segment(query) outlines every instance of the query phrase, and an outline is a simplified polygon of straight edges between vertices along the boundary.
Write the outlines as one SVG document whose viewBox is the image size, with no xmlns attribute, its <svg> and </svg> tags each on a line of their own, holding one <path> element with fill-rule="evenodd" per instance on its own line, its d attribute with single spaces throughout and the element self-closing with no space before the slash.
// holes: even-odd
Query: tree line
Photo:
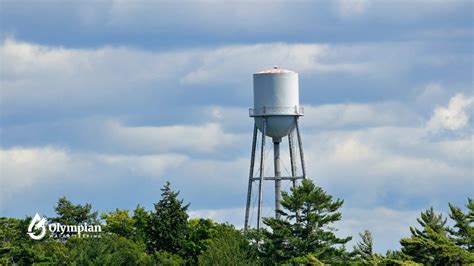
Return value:
<svg viewBox="0 0 474 266">
<path fill-rule="evenodd" d="M 188 213 L 189 205 L 179 198 L 179 193 L 172 190 L 168 181 L 162 188 L 161 197 L 152 210 L 137 206 L 133 211 L 118 209 L 100 215 L 93 211 L 90 204 L 74 204 L 65 197 L 60 198 L 55 208 L 56 217 L 48 217 L 48 222 L 71 225 L 90 224 L 102 224 L 103 232 L 89 237 L 50 235 L 39 241 L 30 239 L 26 233 L 32 217 L 21 219 L 0 217 L 0 265 L 165 265 L 466 265 L 474 263 L 474 201 L 468 197 L 465 211 L 457 206 L 449 204 L 450 211 L 447 218 L 432 209 L 421 212 L 417 226 L 410 227 L 411 236 L 400 240 L 401 249 L 380 254 L 374 252 L 374 245 L 371 233 L 367 230 L 359 234 L 360 239 L 352 249 L 348 250 L 346 246 L 352 236 L 337 237 L 335 223 L 342 219 L 340 209 L 345 201 L 333 197 L 309 180 L 304 180 L 301 184 L 282 194 L 280 219 L 270 217 L 264 218 L 265 228 L 258 230 L 239 230 L 227 223 L 218 223 L 208 219 L 190 219 Z M 448 218 L 452 220 L 454 227 L 446 226 Z"/>
</svg>

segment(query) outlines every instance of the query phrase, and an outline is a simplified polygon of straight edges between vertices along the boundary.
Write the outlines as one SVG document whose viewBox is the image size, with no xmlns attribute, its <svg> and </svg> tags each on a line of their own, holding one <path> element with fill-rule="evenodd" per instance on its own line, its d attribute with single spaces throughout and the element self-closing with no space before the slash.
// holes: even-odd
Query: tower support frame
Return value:
<svg viewBox="0 0 474 266">
<path fill-rule="evenodd" d="M 261 122 L 262 120 L 261 130 L 258 130 L 257 124 L 254 123 L 253 139 L 252 144 L 248 186 L 246 206 L 244 228 L 246 231 L 250 226 L 250 210 L 251 206 L 253 182 L 258 182 L 258 195 L 257 218 L 256 228 L 261 229 L 263 199 L 263 187 L 264 181 L 275 181 L 275 216 L 278 220 L 280 217 L 279 210 L 281 210 L 281 181 L 288 180 L 292 182 L 293 187 L 296 187 L 298 179 L 306 179 L 306 172 L 302 142 L 298 121 L 299 116 L 295 116 L 295 129 L 288 136 L 291 170 L 291 176 L 282 176 L 280 168 L 280 143 L 283 141 L 282 138 L 272 138 L 273 146 L 274 176 L 264 176 L 264 169 L 265 157 L 264 153 L 267 125 L 265 116 L 263 116 Z M 261 138 L 259 168 L 258 177 L 254 177 L 255 164 L 256 158 L 256 152 L 257 140 L 260 132 Z M 302 176 L 297 176 L 296 156 L 294 138 L 295 131 L 296 131 L 296 135 L 301 164 Z M 299 215 L 297 212 L 297 219 Z"/>
</svg>

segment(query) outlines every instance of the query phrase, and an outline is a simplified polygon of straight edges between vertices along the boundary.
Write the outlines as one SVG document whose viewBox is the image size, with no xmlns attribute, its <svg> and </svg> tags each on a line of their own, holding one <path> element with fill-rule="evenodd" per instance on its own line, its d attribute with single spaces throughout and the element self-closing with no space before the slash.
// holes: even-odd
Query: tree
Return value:
<svg viewBox="0 0 474 266">
<path fill-rule="evenodd" d="M 195 265 L 198 263 L 198 256 L 204 252 L 211 241 L 211 237 L 215 234 L 217 224 L 210 219 L 192 219 L 188 221 L 189 233 L 187 240 L 185 249 L 186 251 L 186 256 L 185 256 L 190 264 Z"/>
<path fill-rule="evenodd" d="M 155 265 L 166 266 L 174 266 L 185 265 L 185 260 L 181 257 L 178 255 L 170 253 L 166 251 L 156 251 L 153 255 L 153 260 L 155 263 Z"/>
<path fill-rule="evenodd" d="M 92 207 L 91 204 L 80 205 L 80 204 L 75 205 L 64 196 L 59 198 L 57 204 L 54 209 L 58 216 L 51 218 L 47 219 L 52 223 L 59 223 L 63 225 L 67 225 L 92 224 L 99 224 L 98 216 L 98 212 L 91 212 Z M 78 233 L 73 232 L 69 232 L 64 235 L 58 232 L 54 233 L 54 237 L 60 239 L 64 240 L 69 237 Z"/>
<path fill-rule="evenodd" d="M 22 219 L 0 217 L 0 265 L 29 265 L 35 263 L 56 264 L 60 264 L 62 261 L 67 262 L 67 251 L 61 243 L 54 239 L 46 237 L 40 241 L 33 240 L 26 234 L 28 226 L 32 218 L 28 216 Z"/>
<path fill-rule="evenodd" d="M 432 207 L 426 211 L 421 213 L 420 218 L 417 218 L 418 223 L 420 224 L 422 228 L 421 230 L 415 227 L 410 227 L 410 230 L 413 236 L 422 237 L 426 238 L 428 235 L 427 229 L 429 228 L 436 233 L 442 233 L 446 232 L 446 225 L 447 219 L 440 214 L 436 214 Z"/>
<path fill-rule="evenodd" d="M 147 232 L 150 222 L 150 213 L 144 209 L 144 208 L 139 205 L 135 208 L 133 216 L 134 224 L 134 232 L 135 240 L 138 241 L 145 243 L 147 242 Z"/>
<path fill-rule="evenodd" d="M 106 224 L 104 230 L 104 231 L 116 234 L 137 242 L 145 243 L 146 237 L 146 229 L 149 223 L 150 215 L 143 207 L 138 206 L 134 211 L 133 216 L 130 216 L 128 210 L 123 210 L 117 209 L 114 211 L 102 214 L 101 218 L 105 220 Z"/>
<path fill-rule="evenodd" d="M 371 232 L 367 230 L 366 229 L 363 233 L 359 233 L 360 238 L 361 236 L 361 241 L 357 243 L 356 244 L 353 249 L 354 249 L 354 253 L 357 257 L 361 259 L 362 263 L 365 265 L 377 265 L 380 261 L 380 257 L 375 254 L 373 250 L 373 241 Z"/>
<path fill-rule="evenodd" d="M 301 257 L 305 257 L 309 254 L 313 254 L 316 258 L 325 262 L 330 262 L 338 259 L 345 251 L 342 245 L 351 240 L 351 237 L 341 238 L 336 237 L 334 233 L 337 230 L 329 225 L 335 222 L 341 220 L 342 215 L 338 210 L 343 206 L 343 201 L 339 199 L 335 200 L 321 188 L 316 186 L 311 180 L 305 179 L 301 185 L 291 189 L 291 194 L 282 191 L 282 199 L 281 204 L 284 209 L 280 211 L 281 219 L 265 218 L 264 223 L 272 230 L 265 233 L 266 239 L 263 244 L 263 251 L 264 255 L 271 258 L 275 262 L 283 262 L 293 258 Z M 299 213 L 298 217 L 295 215 Z"/>
<path fill-rule="evenodd" d="M 59 223 L 66 225 L 76 225 L 84 223 L 93 224 L 98 222 L 97 215 L 98 217 L 98 212 L 91 212 L 92 207 L 91 204 L 80 205 L 80 204 L 75 205 L 65 197 L 60 197 L 58 202 L 54 209 L 58 216 L 49 219 L 50 222 L 54 222 Z"/>
<path fill-rule="evenodd" d="M 417 219 L 418 223 L 422 226 L 420 229 L 409 227 L 412 234 L 411 238 L 405 238 L 400 240 L 402 247 L 402 252 L 414 261 L 419 263 L 431 265 L 459 265 L 474 262 L 474 258 L 472 254 L 456 245 L 453 240 L 447 236 L 446 219 L 443 218 L 441 214 L 436 214 L 432 208 L 431 208 L 421 213 L 421 217 Z"/>
<path fill-rule="evenodd" d="M 133 218 L 129 216 L 128 210 L 121 210 L 117 209 L 111 212 L 102 214 L 101 218 L 105 220 L 106 224 L 104 231 L 110 232 L 124 237 L 132 239 L 135 231 L 134 226 L 134 222 Z"/>
<path fill-rule="evenodd" d="M 188 234 L 188 226 L 187 222 L 188 216 L 187 211 L 189 204 L 184 205 L 182 200 L 178 200 L 179 192 L 173 192 L 170 187 L 170 183 L 168 181 L 161 190 L 162 192 L 160 201 L 154 204 L 155 211 L 151 213 L 147 232 L 148 236 L 147 243 L 148 249 L 152 254 L 156 251 L 166 251 L 173 254 L 183 254 L 186 243 L 186 238 Z"/>
<path fill-rule="evenodd" d="M 32 240 L 26 235 L 28 225 L 32 217 L 26 217 L 25 219 L 21 219 L 1 217 L 0 220 L 0 264 L 4 265 L 15 264 L 31 264 L 36 256 L 32 247 L 34 244 Z"/>
<path fill-rule="evenodd" d="M 99 238 L 69 238 L 66 244 L 70 251 L 69 257 L 71 265 L 154 265 L 152 257 L 145 252 L 145 244 L 138 244 L 121 236 L 111 234 L 111 235 L 104 234 Z"/>
<path fill-rule="evenodd" d="M 461 209 L 449 203 L 450 211 L 449 215 L 455 223 L 454 228 L 451 228 L 448 230 L 453 237 L 457 245 L 462 247 L 470 251 L 470 252 L 474 252 L 474 200 L 468 197 L 468 202 L 466 206 L 469 210 L 464 214 Z"/>
<path fill-rule="evenodd" d="M 250 247 L 244 236 L 231 225 L 225 224 L 219 224 L 214 229 L 206 249 L 199 257 L 199 265 L 251 265 L 253 260 L 250 255 Z"/>
</svg>

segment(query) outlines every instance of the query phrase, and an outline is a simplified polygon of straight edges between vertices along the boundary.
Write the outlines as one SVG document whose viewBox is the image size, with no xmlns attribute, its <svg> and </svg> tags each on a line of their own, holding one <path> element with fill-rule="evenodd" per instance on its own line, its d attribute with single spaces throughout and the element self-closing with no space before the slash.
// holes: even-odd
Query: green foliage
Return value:
<svg viewBox="0 0 474 266">
<path fill-rule="evenodd" d="M 433 231 L 437 233 L 442 233 L 446 232 L 446 223 L 447 219 L 440 214 L 435 213 L 432 207 L 421 214 L 420 218 L 417 218 L 418 223 L 421 225 L 421 230 L 414 227 L 410 227 L 410 230 L 413 236 L 418 237 L 422 237 L 426 238 L 428 235 L 427 229 L 431 229 Z"/>
<path fill-rule="evenodd" d="M 270 218 L 265 218 L 264 223 L 272 230 L 266 232 L 262 247 L 263 255 L 273 261 L 282 262 L 295 258 L 304 257 L 308 254 L 313 254 L 317 258 L 326 262 L 330 262 L 335 260 L 344 253 L 344 249 L 339 247 L 350 241 L 351 237 L 341 238 L 336 237 L 334 233 L 335 229 L 329 226 L 333 223 L 340 220 L 342 216 L 338 209 L 342 207 L 343 201 L 339 199 L 335 200 L 319 187 L 317 187 L 311 180 L 305 179 L 301 185 L 291 189 L 291 194 L 283 192 L 281 204 L 283 209 L 280 213 L 282 219 Z"/>
<path fill-rule="evenodd" d="M 72 225 L 76 225 L 84 223 L 93 224 L 98 222 L 97 218 L 98 214 L 97 212 L 91 212 L 92 207 L 91 204 L 80 205 L 80 204 L 75 205 L 65 197 L 61 197 L 58 201 L 57 205 L 54 209 L 57 214 L 57 217 L 51 218 L 48 220 L 51 222 L 55 222 L 63 224 Z"/>
<path fill-rule="evenodd" d="M 132 216 L 134 223 L 134 234 L 135 240 L 140 241 L 144 243 L 147 243 L 147 231 L 149 227 L 150 221 L 150 213 L 144 209 L 144 208 L 139 205 L 135 208 L 134 212 L 133 217 Z"/>
<path fill-rule="evenodd" d="M 453 220 L 453 228 L 446 227 L 447 219 L 430 208 L 420 214 L 419 228 L 410 227 L 411 237 L 400 240 L 402 247 L 401 251 L 389 251 L 383 256 L 375 253 L 371 233 L 367 230 L 360 234 L 361 239 L 354 247 L 354 252 L 347 252 L 344 245 L 351 237 L 339 238 L 335 236 L 332 224 L 342 218 L 338 211 L 343 204 L 343 200 L 335 200 L 329 195 L 310 181 L 306 179 L 300 186 L 292 189 L 290 193 L 283 193 L 281 219 L 265 218 L 264 221 L 268 228 L 243 232 L 235 229 L 232 225 L 216 223 L 209 219 L 188 219 L 187 207 L 178 197 L 179 192 L 173 192 L 167 182 L 163 188 L 161 197 L 152 212 L 138 206 L 131 215 L 128 210 L 119 209 L 100 215 L 104 222 L 101 237 L 83 238 L 78 237 L 64 238 L 56 238 L 49 234 L 40 241 L 32 240 L 26 233 L 31 217 L 20 219 L 0 217 L 0 265 L 327 265 L 333 265 L 474 265 L 473 241 L 474 201 L 469 198 L 464 212 L 456 206 L 449 204 L 450 209 L 449 218 Z M 55 208 L 57 215 L 48 221 L 71 225 L 98 223 L 97 212 L 92 212 L 91 204 L 77 205 L 62 197 Z"/>
<path fill-rule="evenodd" d="M 282 264 L 283 265 L 289 265 L 287 266 L 294 265 L 307 265 L 322 266 L 326 265 L 315 257 L 314 255 L 310 254 L 307 255 L 303 257 L 299 257 L 293 258 Z"/>
<path fill-rule="evenodd" d="M 156 251 L 153 255 L 153 260 L 157 265 L 168 266 L 174 266 L 183 265 L 185 264 L 185 260 L 181 257 L 178 255 L 170 253 L 166 251 Z"/>
<path fill-rule="evenodd" d="M 449 217 L 455 222 L 454 228 L 447 230 L 452 234 L 456 244 L 466 249 L 472 253 L 474 252 L 474 200 L 468 197 L 468 202 L 466 205 L 468 211 L 464 214 L 461 209 L 449 203 L 450 211 Z"/>
<path fill-rule="evenodd" d="M 131 239 L 135 231 L 134 226 L 134 222 L 133 218 L 128 215 L 128 210 L 122 210 L 116 209 L 116 210 L 108 213 L 102 214 L 101 217 L 106 222 L 106 226 L 104 231 L 110 232 L 124 237 L 130 237 Z"/>
<path fill-rule="evenodd" d="M 134 211 L 134 216 L 129 216 L 129 210 L 121 210 L 117 209 L 111 212 L 102 214 L 101 217 L 106 223 L 104 231 L 108 232 L 139 242 L 145 243 L 146 239 L 146 232 L 150 218 L 150 214 L 142 207 L 138 206 Z"/>
<path fill-rule="evenodd" d="M 400 240 L 402 247 L 402 252 L 414 261 L 419 263 L 431 265 L 460 265 L 474 262 L 474 257 L 472 253 L 456 245 L 453 239 L 449 238 L 447 234 L 446 221 L 441 214 L 436 214 L 432 208 L 431 208 L 421 213 L 421 217 L 417 219 L 418 223 L 421 225 L 421 229 L 411 227 L 409 231 L 413 232 L 411 237 Z"/>
<path fill-rule="evenodd" d="M 154 205 L 156 210 L 151 214 L 147 232 L 148 237 L 147 242 L 149 252 L 162 251 L 166 251 L 173 254 L 180 254 L 184 255 L 184 249 L 186 245 L 186 240 L 188 233 L 188 226 L 187 222 L 188 216 L 187 211 L 189 204 L 184 205 L 182 200 L 178 200 L 179 192 L 173 192 L 170 187 L 170 183 L 168 181 L 161 190 L 162 192 L 160 201 Z"/>
<path fill-rule="evenodd" d="M 48 256 L 47 248 L 50 244 L 51 240 L 39 242 L 33 240 L 27 236 L 26 232 L 32 217 L 25 217 L 24 219 L 20 219 L 1 217 L 0 220 L 0 237 L 1 241 L 0 252 L 0 260 L 1 264 L 14 264 L 27 265 L 36 262 L 46 262 L 54 260 Z"/>
<path fill-rule="evenodd" d="M 365 265 L 376 265 L 380 264 L 381 260 L 381 257 L 374 253 L 373 248 L 373 241 L 371 232 L 367 230 L 366 229 L 363 233 L 359 233 L 360 238 L 361 236 L 361 241 L 356 244 L 353 249 L 354 250 L 353 252 L 357 258 L 359 258 L 361 262 Z"/>
<path fill-rule="evenodd" d="M 58 202 L 54 209 L 57 215 L 57 216 L 48 219 L 50 223 L 59 223 L 64 225 L 68 225 L 91 224 L 99 224 L 98 216 L 98 212 L 91 212 L 92 208 L 91 204 L 79 205 L 81 204 L 74 204 L 69 200 L 65 197 L 60 197 Z M 68 237 L 78 233 L 69 232 L 68 236 L 57 233 L 53 237 L 64 240 Z"/>
<path fill-rule="evenodd" d="M 77 265 L 152 265 L 154 260 L 145 251 L 145 246 L 136 243 L 123 237 L 115 235 L 105 235 L 100 238 L 72 238 L 67 241 L 67 246 L 70 250 L 70 255 L 71 263 Z"/>
<path fill-rule="evenodd" d="M 216 223 L 209 219 L 192 219 L 188 221 L 189 231 L 188 240 L 186 243 L 186 248 L 185 246 L 186 253 L 186 257 L 189 258 L 188 262 L 194 265 L 198 263 L 198 256 L 204 252 L 207 248 L 210 242 L 211 237 L 215 235 L 215 229 L 217 225 Z"/>
<path fill-rule="evenodd" d="M 252 264 L 251 256 L 249 256 L 250 252 L 250 248 L 248 243 L 242 234 L 231 225 L 221 224 L 216 226 L 212 233 L 212 237 L 209 242 L 207 248 L 199 257 L 199 265 L 248 265 Z"/>
</svg>

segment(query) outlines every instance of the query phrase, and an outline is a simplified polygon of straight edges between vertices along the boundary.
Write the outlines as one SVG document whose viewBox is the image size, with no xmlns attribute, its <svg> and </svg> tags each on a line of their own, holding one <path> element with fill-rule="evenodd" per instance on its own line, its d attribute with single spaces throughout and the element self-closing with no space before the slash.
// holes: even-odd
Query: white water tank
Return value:
<svg viewBox="0 0 474 266">
<path fill-rule="evenodd" d="M 257 126 L 262 132 L 262 120 L 265 116 L 266 122 L 266 135 L 275 138 L 279 138 L 289 135 L 294 129 L 296 116 L 303 116 L 303 111 L 299 104 L 299 95 L 298 74 L 292 71 L 274 67 L 273 69 L 260 71 L 253 75 L 254 99 L 254 108 L 251 108 L 249 113 L 251 117 L 254 117 Z"/>
</svg>

